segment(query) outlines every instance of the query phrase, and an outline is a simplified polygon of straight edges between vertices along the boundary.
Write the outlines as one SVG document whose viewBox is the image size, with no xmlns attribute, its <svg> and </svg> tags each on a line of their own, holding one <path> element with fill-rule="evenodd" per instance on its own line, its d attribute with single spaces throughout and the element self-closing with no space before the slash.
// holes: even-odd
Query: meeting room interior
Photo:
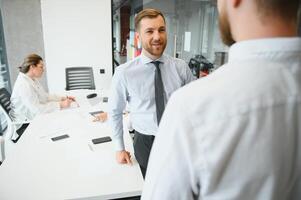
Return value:
<svg viewBox="0 0 301 200">
<path fill-rule="evenodd" d="M 210 80 L 211 75 L 219 73 L 229 60 L 230 47 L 224 43 L 220 31 L 218 1 L 210 0 L 0 0 L 0 183 L 0 200 L 51 200 L 76 199 L 87 200 L 110 199 L 139 200 L 143 192 L 145 180 L 153 181 L 151 175 L 156 171 L 151 162 L 150 174 L 147 174 L 143 156 L 147 157 L 146 166 L 150 152 L 138 154 L 139 144 L 149 141 L 141 132 L 149 133 L 151 145 L 154 139 L 153 131 L 164 130 L 172 116 L 161 112 L 157 96 L 161 86 L 157 84 L 157 74 L 159 74 L 164 92 L 161 97 L 162 103 L 171 112 L 167 101 L 170 97 L 175 104 L 173 92 L 179 88 L 204 79 Z M 143 9 L 159 12 L 156 16 L 143 18 Z M 170 73 L 161 68 L 167 63 L 178 67 Z M 142 62 L 140 69 L 147 66 L 152 70 L 141 71 L 135 68 L 138 62 Z M 197 100 L 187 98 L 185 102 L 187 109 Z M 190 93 L 202 93 L 205 89 L 209 94 L 212 88 L 203 88 Z M 146 22 L 153 25 L 147 32 L 143 32 Z M 155 45 L 149 37 L 161 37 Z M 301 22 L 298 26 L 299 38 L 301 31 Z M 159 57 L 154 53 L 161 49 Z M 206 106 L 199 112 L 207 112 Z M 156 181 L 147 183 L 147 187 L 152 185 Z M 206 103 L 211 105 L 211 99 L 207 99 Z M 238 3 L 246 0 L 232 0 Z M 221 199 L 213 196 L 207 199 Z M 157 32 L 156 27 L 163 23 Z M 156 151 L 160 147 L 156 142 Z M 179 76 L 182 82 L 177 82 Z M 151 90 L 148 82 L 152 83 Z M 145 197 L 149 194 L 147 189 Z"/>
</svg>

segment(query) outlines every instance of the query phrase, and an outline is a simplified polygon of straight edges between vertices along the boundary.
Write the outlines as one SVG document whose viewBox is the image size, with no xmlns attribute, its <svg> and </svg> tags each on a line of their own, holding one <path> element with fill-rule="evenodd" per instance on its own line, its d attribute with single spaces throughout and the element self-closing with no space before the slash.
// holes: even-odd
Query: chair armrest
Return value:
<svg viewBox="0 0 301 200">
<path fill-rule="evenodd" d="M 0 159 L 0 163 L 2 163 L 4 161 L 5 157 L 5 148 L 4 144 L 5 146 L 5 141 L 3 136 L 0 136 L 0 157 L 1 155 Z"/>
<path fill-rule="evenodd" d="M 31 121 L 12 121 L 11 124 L 13 125 L 17 125 L 22 124 L 31 123 Z"/>
</svg>

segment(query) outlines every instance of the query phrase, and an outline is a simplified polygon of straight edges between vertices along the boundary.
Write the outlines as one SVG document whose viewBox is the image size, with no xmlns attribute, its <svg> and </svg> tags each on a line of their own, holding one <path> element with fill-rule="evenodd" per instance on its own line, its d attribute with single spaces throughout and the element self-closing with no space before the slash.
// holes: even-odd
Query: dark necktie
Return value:
<svg viewBox="0 0 301 200">
<path fill-rule="evenodd" d="M 165 105 L 164 104 L 164 89 L 162 80 L 161 73 L 159 66 L 161 62 L 159 61 L 153 61 L 152 63 L 156 66 L 155 75 L 155 81 L 154 79 L 155 85 L 155 97 L 156 107 L 157 121 L 158 125 L 159 125 L 162 115 L 163 114 Z"/>
</svg>

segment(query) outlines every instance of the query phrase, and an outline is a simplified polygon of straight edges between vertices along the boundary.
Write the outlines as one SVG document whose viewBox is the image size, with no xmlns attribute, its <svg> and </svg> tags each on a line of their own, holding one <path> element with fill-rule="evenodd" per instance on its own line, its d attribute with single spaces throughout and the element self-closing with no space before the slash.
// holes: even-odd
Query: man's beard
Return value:
<svg viewBox="0 0 301 200">
<path fill-rule="evenodd" d="M 142 42 L 142 47 L 150 54 L 153 56 L 161 56 L 163 53 L 166 47 L 166 44 L 168 44 L 164 41 L 159 43 L 161 43 L 161 45 L 162 45 L 160 50 L 162 51 L 157 50 L 156 48 L 154 49 L 151 44 L 143 44 Z"/>
<path fill-rule="evenodd" d="M 219 15 L 219 29 L 221 33 L 222 42 L 228 46 L 230 46 L 235 43 L 235 39 L 234 41 L 231 31 L 230 24 L 228 18 L 228 17 L 225 11 L 221 11 Z"/>
</svg>

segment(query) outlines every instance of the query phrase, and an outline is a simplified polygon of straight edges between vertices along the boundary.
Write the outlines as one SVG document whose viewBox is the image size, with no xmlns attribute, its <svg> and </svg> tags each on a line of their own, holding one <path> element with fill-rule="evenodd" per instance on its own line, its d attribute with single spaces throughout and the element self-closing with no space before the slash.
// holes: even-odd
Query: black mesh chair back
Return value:
<svg viewBox="0 0 301 200">
<path fill-rule="evenodd" d="M 20 122 L 13 124 L 12 119 L 10 115 L 11 107 L 11 103 L 10 99 L 11 95 L 10 94 L 5 88 L 1 88 L 0 91 L 0 104 L 2 109 L 4 113 L 5 114 L 9 129 L 11 132 L 11 138 L 14 143 L 16 143 L 20 138 L 25 130 L 29 124 L 27 121 L 21 122 Z M 19 127 L 16 131 L 15 125 L 21 125 L 21 127 Z M 14 136 L 15 139 L 13 139 Z"/>
<path fill-rule="evenodd" d="M 9 116 L 9 113 L 11 109 L 11 103 L 10 99 L 11 95 L 10 94 L 6 89 L 7 88 L 1 88 L 0 91 L 0 104 L 1 106 L 8 116 Z"/>
<path fill-rule="evenodd" d="M 93 72 L 93 68 L 91 67 L 68 67 L 70 68 L 66 68 L 66 90 L 86 89 L 95 89 L 94 77 Z"/>
</svg>

